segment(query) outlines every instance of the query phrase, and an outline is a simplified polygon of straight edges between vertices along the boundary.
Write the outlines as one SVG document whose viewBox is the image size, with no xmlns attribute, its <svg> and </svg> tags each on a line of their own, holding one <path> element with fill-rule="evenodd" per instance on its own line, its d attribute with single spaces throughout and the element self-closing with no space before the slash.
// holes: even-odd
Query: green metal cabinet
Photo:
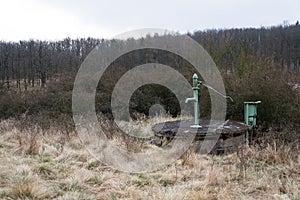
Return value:
<svg viewBox="0 0 300 200">
<path fill-rule="evenodd" d="M 257 109 L 257 104 L 261 103 L 261 101 L 258 101 L 254 102 L 244 102 L 244 121 L 246 125 L 247 123 L 247 125 L 255 127 L 256 125 Z"/>
</svg>

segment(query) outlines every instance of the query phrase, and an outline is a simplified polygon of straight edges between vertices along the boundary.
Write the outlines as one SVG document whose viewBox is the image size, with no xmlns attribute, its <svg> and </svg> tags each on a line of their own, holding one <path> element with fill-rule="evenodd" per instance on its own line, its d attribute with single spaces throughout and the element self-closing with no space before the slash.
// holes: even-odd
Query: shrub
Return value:
<svg viewBox="0 0 300 200">
<path fill-rule="evenodd" d="M 255 72 L 249 73 L 241 77 L 232 74 L 224 76 L 227 94 L 233 97 L 234 101 L 233 103 L 229 103 L 227 113 L 228 117 L 232 119 L 243 120 L 243 102 L 248 101 L 255 101 L 259 100 L 263 102 L 258 105 L 258 123 L 270 126 L 270 125 L 279 127 L 291 124 L 295 126 L 300 124 L 300 115 L 299 108 L 300 102 L 299 95 L 287 82 L 288 77 L 281 72 L 270 70 L 262 70 Z"/>
</svg>

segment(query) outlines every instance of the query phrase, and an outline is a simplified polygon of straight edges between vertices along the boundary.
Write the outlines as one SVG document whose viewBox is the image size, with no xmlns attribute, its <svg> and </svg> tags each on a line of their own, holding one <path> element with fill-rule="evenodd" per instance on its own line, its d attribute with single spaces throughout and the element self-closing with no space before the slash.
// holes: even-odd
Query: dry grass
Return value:
<svg viewBox="0 0 300 200">
<path fill-rule="evenodd" d="M 251 146 L 245 147 L 242 152 L 222 156 L 202 155 L 189 151 L 175 163 L 157 172 L 142 174 L 129 174 L 116 171 L 91 157 L 82 145 L 75 133 L 71 133 L 67 136 L 54 129 L 43 130 L 36 127 L 22 130 L 17 129 L 13 120 L 0 122 L 0 199 L 163 199 L 266 199 L 300 199 L 300 151 L 299 142 L 287 145 L 280 144 L 276 142 L 270 143 L 264 148 Z M 148 134 L 152 121 L 145 122 L 132 122 L 132 127 L 136 127 Z M 148 143 L 138 145 L 146 151 Z M 126 128 L 130 128 L 130 124 L 122 122 Z M 155 123 L 166 119 L 156 119 Z M 241 161 L 244 166 L 241 171 Z"/>
</svg>

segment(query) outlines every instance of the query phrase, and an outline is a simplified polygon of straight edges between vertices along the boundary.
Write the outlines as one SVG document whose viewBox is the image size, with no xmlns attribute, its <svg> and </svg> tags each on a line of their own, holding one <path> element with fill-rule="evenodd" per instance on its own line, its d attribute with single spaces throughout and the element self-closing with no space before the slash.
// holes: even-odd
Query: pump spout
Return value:
<svg viewBox="0 0 300 200">
<path fill-rule="evenodd" d="M 197 102 L 195 97 L 191 98 L 186 98 L 185 103 L 188 103 L 189 101 L 193 101 Z"/>
</svg>

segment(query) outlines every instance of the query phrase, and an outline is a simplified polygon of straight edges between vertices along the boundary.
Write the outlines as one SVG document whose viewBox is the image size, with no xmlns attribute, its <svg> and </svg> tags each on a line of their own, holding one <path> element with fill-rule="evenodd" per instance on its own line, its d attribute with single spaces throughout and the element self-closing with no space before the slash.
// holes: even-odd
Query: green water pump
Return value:
<svg viewBox="0 0 300 200">
<path fill-rule="evenodd" d="M 199 86 L 201 85 L 213 91 L 218 94 L 227 99 L 230 99 L 233 103 L 233 99 L 229 96 L 225 96 L 227 95 L 223 94 L 215 89 L 211 86 L 203 82 L 198 80 L 198 75 L 195 73 L 192 78 L 193 78 L 193 85 L 192 90 L 193 88 L 193 97 L 189 98 L 186 98 L 185 103 L 187 103 L 191 101 L 194 102 L 194 125 L 191 126 L 191 128 L 199 128 L 203 127 L 199 124 L 199 115 L 200 115 L 198 102 L 199 102 L 198 96 Z"/>
</svg>

